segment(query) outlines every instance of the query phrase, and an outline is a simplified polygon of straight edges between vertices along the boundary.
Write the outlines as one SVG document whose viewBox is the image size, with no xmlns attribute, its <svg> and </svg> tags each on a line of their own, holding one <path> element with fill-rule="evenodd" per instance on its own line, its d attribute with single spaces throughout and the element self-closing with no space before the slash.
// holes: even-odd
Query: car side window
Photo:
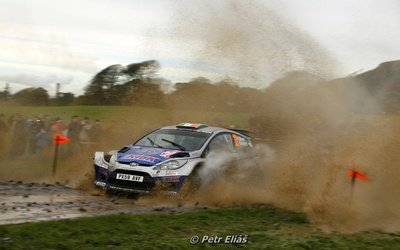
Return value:
<svg viewBox="0 0 400 250">
<path fill-rule="evenodd" d="M 223 151 L 232 152 L 233 146 L 231 136 L 229 133 L 223 133 L 225 134 L 220 134 L 214 137 L 210 142 L 208 148 L 210 152 L 213 151 Z"/>
<path fill-rule="evenodd" d="M 250 140 L 246 138 L 236 134 L 231 134 L 234 147 L 234 150 L 237 152 L 246 152 L 252 148 L 253 146 L 250 141 Z"/>
</svg>

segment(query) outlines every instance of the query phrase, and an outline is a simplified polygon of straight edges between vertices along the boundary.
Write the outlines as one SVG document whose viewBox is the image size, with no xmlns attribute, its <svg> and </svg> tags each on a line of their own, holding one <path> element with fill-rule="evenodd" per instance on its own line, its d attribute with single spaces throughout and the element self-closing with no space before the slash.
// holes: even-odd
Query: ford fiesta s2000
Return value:
<svg viewBox="0 0 400 250">
<path fill-rule="evenodd" d="M 175 126 L 171 126 L 163 127 L 152 132 L 131 145 L 128 145 L 117 151 L 111 151 L 107 153 L 101 152 L 95 152 L 94 158 L 95 180 L 95 185 L 102 187 L 109 191 L 124 191 L 138 193 L 148 193 L 160 184 L 164 187 L 166 187 L 166 191 L 174 194 L 178 192 L 184 183 L 198 178 L 198 170 L 204 165 L 206 157 L 210 152 L 228 152 L 233 155 L 237 159 L 246 152 L 252 151 L 253 146 L 247 134 L 241 130 L 233 130 L 216 127 L 212 127 L 202 124 L 181 123 Z"/>
</svg>

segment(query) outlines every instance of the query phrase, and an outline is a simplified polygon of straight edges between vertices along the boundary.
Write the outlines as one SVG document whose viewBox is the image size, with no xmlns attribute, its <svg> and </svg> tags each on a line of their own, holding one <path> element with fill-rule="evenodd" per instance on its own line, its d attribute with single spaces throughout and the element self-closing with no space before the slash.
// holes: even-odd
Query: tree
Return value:
<svg viewBox="0 0 400 250">
<path fill-rule="evenodd" d="M 49 102 L 49 96 L 47 90 L 46 90 L 40 87 L 38 88 L 31 87 L 33 88 L 27 88 L 20 91 L 13 95 L 13 99 L 19 104 L 24 105 L 47 105 Z"/>
<path fill-rule="evenodd" d="M 10 92 L 10 88 L 9 83 L 6 83 L 6 84 L 3 91 L 0 91 L 0 100 L 5 101 L 9 99 L 11 95 Z"/>
<path fill-rule="evenodd" d="M 70 92 L 66 92 L 68 93 L 59 93 L 59 94 L 55 100 L 56 104 L 60 106 L 65 106 L 70 104 L 74 102 L 75 98 L 74 94 Z"/>
<path fill-rule="evenodd" d="M 146 61 L 139 63 L 135 63 L 127 65 L 123 73 L 127 75 L 130 79 L 128 80 L 134 79 L 138 79 L 153 78 L 156 73 L 159 70 L 160 66 L 158 62 L 154 60 L 148 60 L 150 61 Z"/>
<path fill-rule="evenodd" d="M 159 84 L 155 84 L 150 80 L 142 80 L 137 83 L 131 85 L 131 94 L 125 98 L 125 103 L 131 105 L 151 107 L 162 107 L 164 103 L 164 94 L 161 90 Z"/>
<path fill-rule="evenodd" d="M 112 102 L 110 94 L 110 90 L 118 81 L 122 74 L 123 66 L 118 64 L 116 65 L 112 65 L 104 69 L 95 75 L 88 86 L 86 87 L 85 92 L 86 99 L 88 103 L 87 104 L 101 105 L 104 104 L 111 104 Z"/>
<path fill-rule="evenodd" d="M 125 99 L 133 93 L 134 89 L 134 85 L 150 79 L 158 71 L 159 67 L 158 61 L 153 60 L 130 64 L 126 66 L 118 65 L 112 65 L 104 69 L 95 75 L 85 90 L 84 97 L 80 98 L 81 100 L 85 100 L 86 104 L 102 105 L 117 104 L 122 104 Z"/>
</svg>

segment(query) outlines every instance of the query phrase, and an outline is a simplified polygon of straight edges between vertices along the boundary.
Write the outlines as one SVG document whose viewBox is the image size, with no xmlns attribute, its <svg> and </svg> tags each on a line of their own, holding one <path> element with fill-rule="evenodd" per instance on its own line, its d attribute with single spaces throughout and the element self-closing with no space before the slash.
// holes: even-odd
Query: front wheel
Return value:
<svg viewBox="0 0 400 250">
<path fill-rule="evenodd" d="M 185 179 L 179 192 L 181 197 L 186 197 L 190 195 L 194 195 L 198 193 L 201 187 L 201 179 L 199 173 L 200 167 L 196 167 L 189 176 Z"/>
</svg>

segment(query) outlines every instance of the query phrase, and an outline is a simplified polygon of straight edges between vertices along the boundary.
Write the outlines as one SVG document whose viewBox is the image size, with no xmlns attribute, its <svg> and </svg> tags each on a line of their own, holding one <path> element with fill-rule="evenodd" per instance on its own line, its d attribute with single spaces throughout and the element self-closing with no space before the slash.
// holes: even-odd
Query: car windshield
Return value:
<svg viewBox="0 0 400 250">
<path fill-rule="evenodd" d="M 186 130 L 174 129 L 162 129 L 155 131 L 139 140 L 133 145 L 140 146 L 158 147 L 160 148 L 175 149 L 183 151 L 192 151 L 200 149 L 210 135 L 210 134 L 202 132 Z"/>
</svg>

